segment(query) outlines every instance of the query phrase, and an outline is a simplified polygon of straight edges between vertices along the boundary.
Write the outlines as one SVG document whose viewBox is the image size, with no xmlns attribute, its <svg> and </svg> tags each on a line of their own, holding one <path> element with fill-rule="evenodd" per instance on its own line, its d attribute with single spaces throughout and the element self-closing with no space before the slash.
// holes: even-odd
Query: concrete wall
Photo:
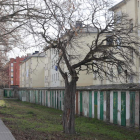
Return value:
<svg viewBox="0 0 140 140">
<path fill-rule="evenodd" d="M 139 128 L 140 122 L 139 123 L 140 113 L 139 115 L 140 107 L 140 86 L 138 85 L 114 85 L 113 87 L 105 86 L 100 87 L 102 86 L 79 87 L 75 95 L 75 113 L 78 115 L 82 115 L 86 117 L 95 118 L 104 121 L 120 125 L 130 127 L 134 127 Z M 53 88 L 35 89 L 19 88 L 17 92 L 20 100 L 41 105 L 48 107 L 51 107 L 57 109 L 63 110 L 64 106 L 63 102 L 64 98 L 64 92 L 65 92 L 64 88 Z M 8 89 L 7 88 L 5 91 L 6 98 L 7 97 L 11 96 L 9 95 L 10 91 L 8 93 Z M 14 97 L 14 93 L 13 92 L 12 97 Z M 138 88 L 133 88 L 133 87 L 137 87 Z"/>
</svg>

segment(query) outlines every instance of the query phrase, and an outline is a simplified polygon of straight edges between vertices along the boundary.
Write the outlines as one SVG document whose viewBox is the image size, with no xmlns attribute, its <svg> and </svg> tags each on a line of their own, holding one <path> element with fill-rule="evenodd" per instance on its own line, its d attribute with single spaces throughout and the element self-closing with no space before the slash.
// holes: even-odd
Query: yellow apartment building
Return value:
<svg viewBox="0 0 140 140">
<path fill-rule="evenodd" d="M 115 16 L 120 16 L 120 17 L 125 14 L 126 15 L 128 16 L 128 19 L 130 23 L 130 26 L 135 27 L 132 32 L 133 32 L 133 35 L 137 36 L 135 37 L 140 37 L 140 0 L 122 0 L 122 1 L 115 5 L 108 10 L 113 11 Z M 97 85 L 104 84 L 114 84 L 127 83 L 125 82 L 130 83 L 140 83 L 140 58 L 135 56 L 133 56 L 134 55 L 133 52 L 132 52 L 133 59 L 135 66 L 132 66 L 133 70 L 136 72 L 137 76 L 132 75 L 128 77 L 124 78 L 117 78 L 117 79 L 115 78 L 111 81 L 105 79 L 103 80 L 99 80 L 97 75 L 95 74 L 94 73 L 94 78 L 93 82 L 94 86 L 96 83 Z M 121 23 L 121 20 L 120 21 Z"/>
<path fill-rule="evenodd" d="M 42 87 L 46 86 L 44 84 L 45 71 L 44 73 L 45 65 L 45 53 L 39 53 L 37 50 L 34 54 L 30 55 L 25 59 L 23 61 L 20 65 L 20 87 L 31 87 L 33 88 Z"/>
</svg>

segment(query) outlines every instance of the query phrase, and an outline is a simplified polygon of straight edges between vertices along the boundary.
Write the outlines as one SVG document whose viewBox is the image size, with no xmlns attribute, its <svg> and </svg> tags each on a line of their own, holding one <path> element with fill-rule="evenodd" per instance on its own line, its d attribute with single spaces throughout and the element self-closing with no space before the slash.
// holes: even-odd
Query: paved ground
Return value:
<svg viewBox="0 0 140 140">
<path fill-rule="evenodd" d="M 15 140 L 15 139 L 10 131 L 5 125 L 1 119 L 0 120 L 0 140 Z M 0 92 L 0 100 L 3 99 L 3 93 Z"/>
<path fill-rule="evenodd" d="M 0 140 L 15 140 L 15 139 L 10 131 L 5 125 L 1 119 L 0 122 Z"/>
</svg>

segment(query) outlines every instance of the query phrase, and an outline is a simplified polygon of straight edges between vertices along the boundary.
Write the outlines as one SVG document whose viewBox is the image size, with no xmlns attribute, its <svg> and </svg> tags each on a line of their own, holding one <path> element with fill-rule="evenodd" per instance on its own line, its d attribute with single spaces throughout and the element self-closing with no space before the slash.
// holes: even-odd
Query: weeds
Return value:
<svg viewBox="0 0 140 140">
<path fill-rule="evenodd" d="M 16 139 L 28 139 L 32 140 L 38 139 L 43 140 L 47 139 L 62 140 L 62 139 L 67 140 L 95 140 L 93 139 L 100 140 L 133 140 L 140 139 L 140 132 L 138 131 L 127 129 L 126 128 L 111 124 L 109 125 L 102 121 L 96 120 L 98 119 L 93 119 L 84 117 L 76 116 L 75 125 L 76 123 L 76 134 L 71 136 L 72 135 L 67 135 L 63 133 L 62 122 L 62 111 L 51 108 L 47 108 L 47 107 L 34 104 L 32 104 L 15 100 L 0 100 L 0 117 L 9 128 L 12 132 Z"/>
</svg>

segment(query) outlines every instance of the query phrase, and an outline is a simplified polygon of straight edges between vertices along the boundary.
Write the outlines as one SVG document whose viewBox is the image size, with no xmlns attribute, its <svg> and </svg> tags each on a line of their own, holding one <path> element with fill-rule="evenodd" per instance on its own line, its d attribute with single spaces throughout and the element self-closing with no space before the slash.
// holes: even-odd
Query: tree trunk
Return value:
<svg viewBox="0 0 140 140">
<path fill-rule="evenodd" d="M 63 119 L 63 127 L 64 133 L 70 134 L 74 134 L 75 132 L 75 98 L 76 88 L 76 84 L 77 80 L 75 78 L 71 78 L 73 79 L 70 82 L 66 81 L 65 82 L 65 89 L 64 104 Z"/>
</svg>

